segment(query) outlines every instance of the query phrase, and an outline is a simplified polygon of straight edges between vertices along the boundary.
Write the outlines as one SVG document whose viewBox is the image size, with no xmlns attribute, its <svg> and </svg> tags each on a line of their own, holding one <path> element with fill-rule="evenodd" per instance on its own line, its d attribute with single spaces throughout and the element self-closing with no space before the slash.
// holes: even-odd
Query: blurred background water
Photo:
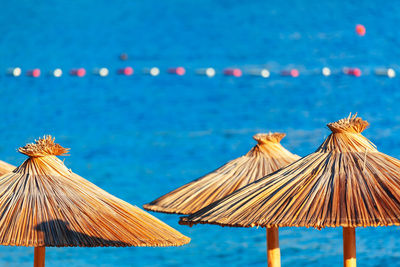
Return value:
<svg viewBox="0 0 400 267">
<path fill-rule="evenodd" d="M 188 68 L 188 74 L 181 77 L 163 74 L 157 77 L 138 75 L 127 77 L 118 76 L 113 72 L 105 78 L 89 75 L 83 78 L 64 76 L 58 79 L 43 75 L 39 78 L 0 76 L 1 107 L 1 123 L 0 158 L 18 166 L 26 157 L 15 152 L 17 148 L 45 134 L 52 134 L 60 144 L 71 148 L 71 156 L 65 158 L 66 165 L 77 173 L 113 194 L 133 204 L 140 206 L 173 189 L 200 176 L 245 153 L 256 143 L 250 136 L 261 131 L 282 131 L 288 134 L 282 142 L 285 147 L 301 156 L 313 152 L 329 133 L 326 124 L 356 112 L 372 124 L 364 133 L 382 152 L 400 158 L 400 104 L 399 78 L 391 79 L 369 75 L 358 77 L 342 76 L 302 75 L 302 71 L 327 66 L 336 69 L 346 66 L 358 66 L 366 73 L 378 66 L 391 66 L 398 69 L 400 36 L 398 32 L 400 5 L 395 1 L 226 1 L 147 0 L 143 1 L 3 1 L 0 6 L 0 71 L 14 65 L 25 69 L 37 67 L 42 69 L 84 67 L 88 69 L 105 66 L 113 70 L 129 64 L 138 70 L 144 67 L 158 66 L 162 69 L 181 65 Z M 189 245 L 177 248 L 48 248 L 46 256 L 48 266 L 253 266 L 266 266 L 265 228 L 244 229 L 202 225 L 191 227 L 177 225 L 179 215 L 152 214 L 193 239 Z M 342 229 L 328 229 L 282 228 L 280 240 L 283 266 L 340 266 L 342 262 Z M 357 255 L 360 266 L 400 266 L 400 233 L 398 227 L 357 229 Z M 210 66 L 219 69 L 231 66 L 268 66 L 274 73 L 289 66 L 300 69 L 300 77 L 294 79 L 273 75 L 268 79 L 249 77 L 233 78 L 217 75 L 213 79 L 193 75 L 193 68 Z M 33 248 L 0 247 L 0 264 L 4 266 L 32 266 Z M 356 23 L 366 25 L 367 33 L 363 38 L 353 32 Z M 121 62 L 117 57 L 122 51 L 130 55 L 128 62 Z"/>
</svg>

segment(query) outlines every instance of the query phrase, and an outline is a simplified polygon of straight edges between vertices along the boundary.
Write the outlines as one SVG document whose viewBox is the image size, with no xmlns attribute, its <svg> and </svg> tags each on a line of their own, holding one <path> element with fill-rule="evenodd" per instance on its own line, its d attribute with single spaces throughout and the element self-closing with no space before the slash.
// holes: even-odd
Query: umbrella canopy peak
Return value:
<svg viewBox="0 0 400 267">
<path fill-rule="evenodd" d="M 349 117 L 337 121 L 332 123 L 327 124 L 328 127 L 332 132 L 319 148 L 318 148 L 316 152 L 325 153 L 330 153 L 337 152 L 341 153 L 352 152 L 360 152 L 362 153 L 377 152 L 376 146 L 372 142 L 366 138 L 360 133 L 369 126 L 369 123 L 359 117 L 349 115 Z"/>
<path fill-rule="evenodd" d="M 69 148 L 65 148 L 60 145 L 55 143 L 55 139 L 51 135 L 47 135 L 42 138 L 35 140 L 35 143 L 30 143 L 18 149 L 19 152 L 33 158 L 36 157 L 40 157 L 52 155 L 55 156 L 65 156 L 69 152 Z"/>
<path fill-rule="evenodd" d="M 293 154 L 292 154 L 281 145 L 280 142 L 286 135 L 285 133 L 281 133 L 277 132 L 271 133 L 259 133 L 253 136 L 253 139 L 257 141 L 257 144 L 245 155 L 248 157 L 260 156 L 260 153 L 263 157 L 270 158 L 275 158 L 284 157 L 291 158 Z"/>
<path fill-rule="evenodd" d="M 285 133 L 281 133 L 275 132 L 277 133 L 273 133 L 269 132 L 271 133 L 259 133 L 253 136 L 254 141 L 255 139 L 261 146 L 261 144 L 265 144 L 270 142 L 275 143 L 280 143 L 280 142 L 286 135 Z"/>
<path fill-rule="evenodd" d="M 341 119 L 335 122 L 327 124 L 327 126 L 332 132 L 333 133 L 360 133 L 364 131 L 369 125 L 369 123 L 361 118 L 356 116 L 358 115 L 356 114 L 352 116 L 351 117 L 351 112 L 350 114 L 347 118 Z"/>
</svg>

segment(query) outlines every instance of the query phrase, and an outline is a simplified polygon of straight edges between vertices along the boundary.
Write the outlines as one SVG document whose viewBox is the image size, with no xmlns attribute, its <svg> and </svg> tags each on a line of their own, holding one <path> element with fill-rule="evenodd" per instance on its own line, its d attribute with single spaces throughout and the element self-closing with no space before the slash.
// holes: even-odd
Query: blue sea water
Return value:
<svg viewBox="0 0 400 267">
<path fill-rule="evenodd" d="M 399 78 L 390 79 L 372 75 L 373 67 L 388 66 L 398 69 L 400 36 L 398 32 L 400 5 L 395 1 L 202 1 L 171 0 L 167 1 L 88 1 L 4 1 L 0 2 L 0 71 L 14 65 L 26 69 L 38 67 L 43 71 L 58 67 L 65 69 L 82 66 L 88 69 L 105 66 L 114 71 L 106 78 L 89 75 L 81 79 L 66 75 L 59 79 L 44 75 L 36 79 L 25 77 L 13 78 L 0 74 L 0 133 L 0 158 L 18 166 L 26 157 L 15 152 L 17 148 L 45 134 L 52 134 L 60 144 L 71 148 L 71 156 L 64 161 L 72 170 L 113 194 L 133 204 L 140 206 L 173 189 L 202 175 L 247 152 L 255 143 L 250 136 L 261 131 L 282 131 L 288 133 L 282 144 L 293 152 L 302 156 L 312 153 L 329 133 L 326 124 L 356 112 L 372 124 L 365 134 L 382 152 L 400 158 L 400 102 Z M 191 227 L 177 225 L 179 215 L 152 214 L 193 239 L 189 245 L 176 248 L 47 248 L 47 266 L 266 266 L 265 228 L 245 229 L 203 225 Z M 283 266 L 340 266 L 342 262 L 342 229 L 328 229 L 282 228 L 280 239 Z M 357 228 L 357 255 L 359 266 L 400 266 L 400 229 L 396 227 Z M 209 66 L 220 70 L 227 66 L 267 66 L 273 73 L 269 79 L 251 77 L 231 78 L 218 75 L 211 79 L 193 75 L 194 68 Z M 188 75 L 179 77 L 162 73 L 158 78 L 138 74 L 128 77 L 116 76 L 115 69 L 129 64 L 138 70 L 144 67 L 158 66 L 163 70 L 172 66 L 186 66 Z M 32 266 L 33 248 L 0 247 L 0 264 L 4 266 Z M 340 75 L 325 77 L 307 72 L 325 66 L 338 70 L 344 66 L 358 66 L 366 75 L 358 78 Z M 300 70 L 300 77 L 293 79 L 275 75 L 280 69 L 294 66 Z M 353 32 L 357 22 L 366 25 L 367 33 L 363 38 Z M 128 62 L 121 62 L 117 56 L 124 51 L 130 55 Z"/>
</svg>

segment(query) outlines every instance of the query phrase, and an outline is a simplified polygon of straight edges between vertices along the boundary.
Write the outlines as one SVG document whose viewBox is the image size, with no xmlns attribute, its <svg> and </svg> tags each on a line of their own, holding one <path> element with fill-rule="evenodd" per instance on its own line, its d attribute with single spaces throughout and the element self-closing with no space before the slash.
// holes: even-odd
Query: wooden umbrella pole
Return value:
<svg viewBox="0 0 400 267">
<path fill-rule="evenodd" d="M 355 228 L 353 227 L 343 227 L 343 248 L 344 266 L 347 267 L 356 267 L 356 247 L 355 232 Z"/>
<path fill-rule="evenodd" d="M 279 231 L 278 227 L 270 227 L 272 228 L 267 228 L 267 253 L 268 267 L 280 267 L 281 265 L 280 255 L 279 240 Z"/>
<path fill-rule="evenodd" d="M 45 247 L 43 246 L 41 247 L 35 247 L 34 250 L 34 267 L 44 267 L 45 265 Z"/>
</svg>

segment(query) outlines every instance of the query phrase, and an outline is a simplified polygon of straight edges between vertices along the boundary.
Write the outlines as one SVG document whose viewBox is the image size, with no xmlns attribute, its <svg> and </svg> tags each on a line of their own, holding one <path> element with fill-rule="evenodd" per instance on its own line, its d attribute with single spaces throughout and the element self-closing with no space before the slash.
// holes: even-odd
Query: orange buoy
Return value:
<svg viewBox="0 0 400 267">
<path fill-rule="evenodd" d="M 366 34 L 366 30 L 365 26 L 361 25 L 362 24 L 357 24 L 355 29 L 357 34 L 360 36 L 364 36 Z"/>
</svg>

